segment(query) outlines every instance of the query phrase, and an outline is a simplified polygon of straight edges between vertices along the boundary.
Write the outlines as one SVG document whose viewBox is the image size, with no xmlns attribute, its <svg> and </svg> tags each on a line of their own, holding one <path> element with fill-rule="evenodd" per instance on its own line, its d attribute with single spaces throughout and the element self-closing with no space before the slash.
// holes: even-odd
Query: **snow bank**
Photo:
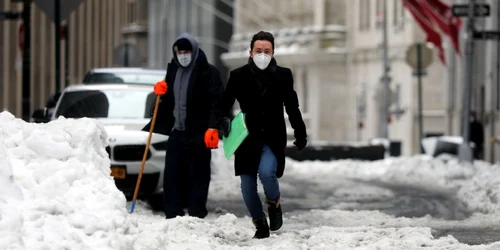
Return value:
<svg viewBox="0 0 500 250">
<path fill-rule="evenodd" d="M 19 235 L 23 224 L 23 219 L 21 211 L 19 209 L 20 202 L 23 198 L 21 190 L 14 181 L 14 177 L 12 173 L 12 165 L 8 158 L 6 149 L 3 142 L 2 137 L 0 137 L 0 188 L 1 192 L 0 199 L 0 235 L 4 235 L 0 240 L 0 246 L 8 246 L 17 243 L 20 239 Z"/>
<path fill-rule="evenodd" d="M 0 117 L 0 188 L 2 195 L 0 202 L 7 203 L 7 208 L 2 204 L 0 212 L 0 223 L 3 237 L 17 240 L 0 241 L 0 249 L 38 249 L 42 248 L 53 249 L 68 248 L 66 249 L 92 248 L 92 242 L 97 243 L 108 237 L 105 232 L 112 232 L 122 226 L 127 215 L 126 200 L 123 195 L 116 187 L 110 173 L 110 161 L 105 150 L 107 136 L 105 130 L 92 119 L 71 120 L 60 119 L 47 124 L 30 124 L 18 119 L 6 112 L 1 112 Z M 13 219 L 11 213 L 17 211 L 22 213 L 21 219 Z M 23 194 L 13 195 L 17 185 Z M 75 245 L 75 241 L 84 245 Z M 13 231 L 9 228 L 20 229 Z M 15 175 L 13 180 L 11 172 Z"/>
<path fill-rule="evenodd" d="M 140 202 L 133 215 L 127 214 L 125 197 L 116 187 L 109 173 L 109 160 L 104 148 L 106 144 L 106 131 L 93 119 L 60 119 L 47 124 L 30 124 L 14 118 L 10 113 L 2 112 L 0 119 L 0 249 L 183 249 L 349 249 L 420 249 L 425 247 L 432 249 L 499 249 L 500 243 L 483 246 L 466 246 L 450 236 L 434 239 L 431 233 L 429 219 L 396 218 L 376 211 L 344 211 L 336 209 L 327 210 L 299 211 L 285 215 L 283 228 L 268 239 L 260 240 L 250 239 L 255 230 L 248 217 L 239 218 L 231 214 L 220 215 L 210 214 L 205 220 L 188 217 L 165 220 L 163 215 L 151 214 Z M 464 167 L 452 162 L 435 161 L 427 158 L 414 157 L 373 162 L 337 161 L 329 163 L 288 161 L 285 177 L 281 181 L 285 202 L 287 192 L 305 192 L 314 193 L 313 187 L 328 189 L 333 180 L 354 179 L 379 182 L 388 185 L 408 185 L 447 194 L 456 194 L 472 208 L 476 208 L 488 214 L 498 211 L 498 180 L 500 173 L 497 166 L 480 163 L 473 168 Z M 210 188 L 210 198 L 241 202 L 240 180 L 234 174 L 232 161 L 224 158 L 221 148 L 213 152 L 212 181 Z M 336 190 L 346 195 L 355 195 L 366 193 L 373 195 L 392 195 L 381 190 L 345 189 Z M 300 190 L 286 179 L 300 178 L 311 186 Z M 499 216 L 483 218 L 492 221 Z"/>
</svg>

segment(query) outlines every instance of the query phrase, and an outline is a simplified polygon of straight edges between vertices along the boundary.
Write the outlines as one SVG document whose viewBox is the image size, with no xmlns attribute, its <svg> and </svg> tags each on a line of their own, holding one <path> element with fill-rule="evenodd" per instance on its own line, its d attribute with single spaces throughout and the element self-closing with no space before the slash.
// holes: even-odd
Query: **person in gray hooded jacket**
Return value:
<svg viewBox="0 0 500 250">
<path fill-rule="evenodd" d="M 184 215 L 184 208 L 188 208 L 188 215 L 204 219 L 208 212 L 206 208 L 211 172 L 210 164 L 211 158 L 211 149 L 216 148 L 219 140 L 216 117 L 216 111 L 217 103 L 223 94 L 223 86 L 219 71 L 209 63 L 203 50 L 199 48 L 196 38 L 184 32 L 173 44 L 173 57 L 167 68 L 167 74 L 164 80 L 157 83 L 155 87 L 155 93 L 161 95 L 161 102 L 158 108 L 157 119 L 154 129 L 155 133 L 168 135 L 166 159 L 163 188 L 164 192 L 164 210 L 167 219 Z M 142 129 L 149 131 L 151 122 Z"/>
</svg>

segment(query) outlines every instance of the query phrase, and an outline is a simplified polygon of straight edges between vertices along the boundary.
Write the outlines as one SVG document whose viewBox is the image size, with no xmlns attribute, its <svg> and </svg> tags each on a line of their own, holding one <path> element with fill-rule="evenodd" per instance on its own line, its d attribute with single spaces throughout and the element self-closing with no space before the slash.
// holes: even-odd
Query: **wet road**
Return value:
<svg viewBox="0 0 500 250">
<path fill-rule="evenodd" d="M 332 180 L 331 185 L 319 184 L 285 176 L 281 179 L 284 204 L 283 209 L 285 213 L 303 211 L 314 209 L 327 209 L 336 208 L 346 210 L 377 210 L 383 213 L 397 217 L 418 218 L 429 215 L 435 218 L 458 221 L 468 218 L 474 212 L 467 210 L 466 205 L 454 197 L 453 193 L 438 193 L 400 185 L 389 185 L 382 183 L 357 180 Z M 471 228 L 464 224 L 464 227 L 432 228 L 432 233 L 435 238 L 451 235 L 460 242 L 471 245 L 485 244 L 500 241 L 500 228 Z M 209 200 L 209 210 L 218 213 L 230 212 L 240 217 L 248 214 L 241 200 Z M 370 195 L 370 192 L 355 192 L 360 189 L 371 190 L 377 195 Z M 379 194 L 385 192 L 389 194 L 385 196 Z"/>
<path fill-rule="evenodd" d="M 456 199 L 453 192 L 439 192 L 401 185 L 391 185 L 374 181 L 367 181 L 348 179 L 331 180 L 331 182 L 317 182 L 284 176 L 280 181 L 284 213 L 294 213 L 316 209 L 320 209 L 365 210 L 379 211 L 383 213 L 397 217 L 420 218 L 427 215 L 445 220 L 460 221 L 469 217 L 474 212 L 468 210 L 465 204 Z M 451 235 L 460 242 L 471 245 L 485 244 L 500 241 L 500 228 L 471 228 L 464 223 L 463 227 L 446 227 L 432 228 L 432 233 L 435 238 Z M 239 196 L 238 200 L 219 200 L 209 199 L 208 206 L 210 213 L 218 213 L 222 214 L 228 212 L 240 217 L 248 215 L 245 205 Z"/>
</svg>

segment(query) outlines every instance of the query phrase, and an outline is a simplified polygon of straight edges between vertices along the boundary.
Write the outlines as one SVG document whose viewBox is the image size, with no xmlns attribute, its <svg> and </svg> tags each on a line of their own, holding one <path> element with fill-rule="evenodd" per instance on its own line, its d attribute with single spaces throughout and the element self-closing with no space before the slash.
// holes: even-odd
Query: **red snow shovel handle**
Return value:
<svg viewBox="0 0 500 250">
<path fill-rule="evenodd" d="M 145 165 L 148 153 L 151 140 L 153 131 L 155 125 L 158 107 L 160 102 L 160 95 L 157 95 L 151 124 L 149 132 L 149 134 L 142 161 L 137 181 L 132 202 L 131 207 L 130 213 L 133 213 L 141 181 L 143 172 Z"/>
</svg>

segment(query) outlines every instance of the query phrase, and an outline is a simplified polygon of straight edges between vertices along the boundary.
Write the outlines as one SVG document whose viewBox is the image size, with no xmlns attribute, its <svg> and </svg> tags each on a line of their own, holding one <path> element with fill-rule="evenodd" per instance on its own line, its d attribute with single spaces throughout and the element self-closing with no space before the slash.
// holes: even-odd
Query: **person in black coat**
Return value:
<svg viewBox="0 0 500 250">
<path fill-rule="evenodd" d="M 476 112 L 472 111 L 471 110 L 470 117 L 470 130 L 469 132 L 470 136 L 469 140 L 475 144 L 473 151 L 474 160 L 475 159 L 483 159 L 484 143 L 484 131 L 483 124 L 479 121 L 478 121 Z"/>
<path fill-rule="evenodd" d="M 278 66 L 274 57 L 274 36 L 270 33 L 261 31 L 253 36 L 250 46 L 250 56 L 247 64 L 230 72 L 230 76 L 220 104 L 220 125 L 223 135 L 227 136 L 231 131 L 227 131 L 229 120 L 226 116 L 236 99 L 246 118 L 246 123 L 249 133 L 247 137 L 235 152 L 235 174 L 240 177 L 243 197 L 257 230 L 253 238 L 262 238 L 269 237 L 270 231 L 277 231 L 282 225 L 282 213 L 280 201 L 280 194 L 278 178 L 283 176 L 285 165 L 285 151 L 287 140 L 286 124 L 284 117 L 284 107 L 288 115 L 290 123 L 294 130 L 295 144 L 300 151 L 307 145 L 306 127 L 299 109 L 298 97 L 293 87 L 293 77 L 290 69 Z M 257 192 L 257 175 L 259 176 L 264 188 L 270 223 L 268 224 L 261 201 Z"/>
<path fill-rule="evenodd" d="M 219 139 L 216 116 L 217 103 L 222 96 L 223 86 L 219 71 L 208 62 L 204 52 L 198 48 L 198 42 L 190 35 L 184 32 L 173 44 L 174 57 L 168 65 L 166 79 L 155 84 L 155 93 L 162 96 L 158 110 L 154 132 L 169 136 L 167 147 L 165 169 L 163 178 L 164 210 L 167 219 L 184 215 L 184 208 L 187 207 L 190 216 L 204 218 L 208 212 L 206 207 L 211 173 L 210 163 L 211 159 L 211 149 L 217 148 Z M 149 132 L 151 121 L 142 129 Z"/>
</svg>

